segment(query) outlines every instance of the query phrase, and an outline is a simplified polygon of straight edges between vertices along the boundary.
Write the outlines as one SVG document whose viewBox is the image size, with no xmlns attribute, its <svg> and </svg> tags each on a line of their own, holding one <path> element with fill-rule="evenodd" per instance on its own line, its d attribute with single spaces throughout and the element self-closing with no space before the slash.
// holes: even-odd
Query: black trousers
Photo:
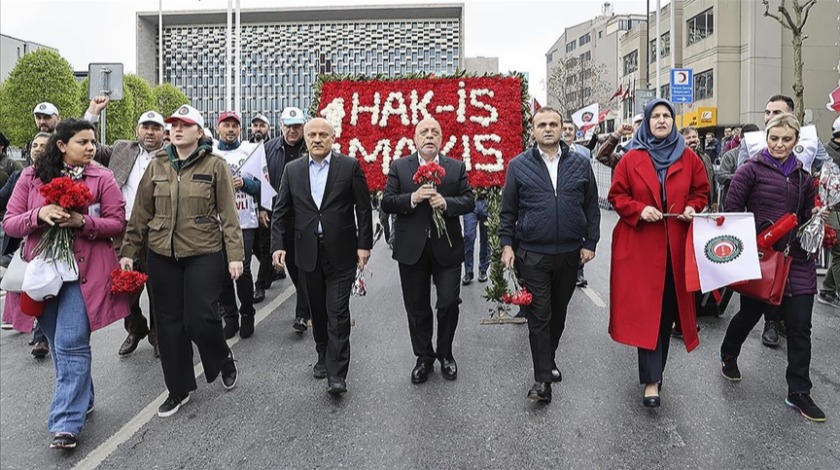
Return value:
<svg viewBox="0 0 840 470">
<path fill-rule="evenodd" d="M 216 379 L 229 352 L 224 336 L 218 304 L 218 296 L 222 286 L 222 281 L 228 274 L 222 252 L 176 259 L 149 251 L 147 263 L 150 287 L 156 294 L 155 314 L 157 319 L 158 343 L 165 383 L 170 393 L 182 395 L 197 389 L 193 369 L 193 342 L 197 346 L 208 384 Z"/>
<path fill-rule="evenodd" d="M 295 245 L 293 236 L 289 236 L 284 239 L 284 247 L 286 250 L 286 255 L 285 262 L 286 272 L 291 279 L 296 291 L 296 301 L 295 316 L 307 320 L 311 319 L 310 310 L 306 289 L 302 287 L 302 276 L 295 262 Z"/>
<path fill-rule="evenodd" d="M 220 296 L 220 304 L 223 310 L 226 321 L 231 320 L 237 320 L 240 312 L 242 316 L 251 316 L 255 315 L 254 298 L 254 284 L 250 266 L 250 262 L 252 255 L 252 249 L 257 229 L 242 229 L 245 258 L 243 274 L 235 281 L 235 289 L 234 282 L 229 276 L 224 278 L 223 284 Z M 227 264 L 222 260 L 225 272 L 227 272 Z M 240 304 L 238 308 L 236 301 L 237 296 Z"/>
<path fill-rule="evenodd" d="M 551 371 L 555 362 L 555 354 L 565 327 L 568 305 L 576 286 L 577 268 L 580 261 L 580 250 L 553 255 L 549 255 L 532 252 L 519 248 L 516 253 L 515 265 L 521 282 L 533 294 L 533 300 L 526 310 L 529 332 L 529 339 L 536 382 L 552 382 Z"/>
<path fill-rule="evenodd" d="M 310 303 L 313 331 L 319 363 L 325 366 L 329 377 L 347 378 L 350 355 L 350 346 L 349 337 L 351 328 L 349 302 L 352 286 L 355 280 L 356 266 L 344 269 L 337 269 L 327 258 L 323 238 L 319 243 L 316 267 L 313 272 L 300 272 L 302 284 Z"/>
<path fill-rule="evenodd" d="M 430 361 L 436 359 L 453 359 L 452 347 L 459 317 L 460 278 L 461 268 L 460 262 L 450 266 L 441 265 L 435 258 L 428 238 L 423 252 L 417 263 L 411 265 L 400 263 L 399 267 L 402 293 L 407 314 L 410 337 L 415 356 Z M 434 318 L 431 305 L 431 282 L 435 285 L 437 302 L 435 307 L 437 314 L 437 348 L 432 348 L 432 339 L 434 328 Z"/>
<path fill-rule="evenodd" d="M 253 246 L 253 253 L 257 258 L 259 262 L 259 267 L 255 286 L 264 289 L 268 289 L 272 284 L 275 272 L 272 259 L 272 254 L 270 250 L 270 243 L 271 231 L 270 227 L 263 227 L 261 223 L 256 230 L 256 235 Z"/>
<path fill-rule="evenodd" d="M 154 301 L 153 294 L 149 286 L 145 286 L 149 299 L 149 318 L 148 323 L 142 312 L 140 304 L 143 289 L 136 293 L 129 295 L 130 313 L 124 320 L 124 327 L 128 334 L 144 337 L 148 334 L 150 343 L 155 344 L 156 338 L 154 312 Z M 134 260 L 134 270 L 147 274 L 146 265 L 146 261 L 148 253 L 147 245 L 144 244 L 139 253 L 138 258 Z"/>
<path fill-rule="evenodd" d="M 662 382 L 670 345 L 672 325 L 678 316 L 678 307 L 674 277 L 671 261 L 669 256 L 666 266 L 665 279 L 657 344 L 656 349 L 652 350 L 642 348 L 638 348 L 638 359 L 639 379 L 641 384 L 657 383 Z"/>
<path fill-rule="evenodd" d="M 814 295 L 797 295 L 783 298 L 779 311 L 787 326 L 787 345 L 788 365 L 786 371 L 786 377 L 789 393 L 810 393 L 812 386 L 809 373 L 811 356 L 811 321 L 814 299 Z M 767 306 L 761 301 L 741 295 L 740 311 L 733 316 L 727 329 L 721 348 L 721 353 L 730 356 L 738 357 L 744 341 L 760 319 Z"/>
</svg>

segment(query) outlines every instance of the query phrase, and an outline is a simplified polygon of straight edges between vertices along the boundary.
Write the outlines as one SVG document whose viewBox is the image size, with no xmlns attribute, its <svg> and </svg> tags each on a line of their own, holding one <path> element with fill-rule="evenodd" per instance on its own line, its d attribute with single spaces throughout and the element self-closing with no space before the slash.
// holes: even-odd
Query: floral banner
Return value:
<svg viewBox="0 0 840 470">
<path fill-rule="evenodd" d="M 475 188 L 489 188 L 503 186 L 508 161 L 524 150 L 524 127 L 527 120 L 527 85 L 521 75 L 473 77 L 429 77 L 398 79 L 379 79 L 320 77 L 321 88 L 316 95 L 314 113 L 327 119 L 336 129 L 336 150 L 359 160 L 366 175 L 371 191 L 383 191 L 391 163 L 395 159 L 408 156 L 416 151 L 413 139 L 416 123 L 428 116 L 440 121 L 443 133 L 441 153 L 465 161 L 470 183 Z"/>
</svg>

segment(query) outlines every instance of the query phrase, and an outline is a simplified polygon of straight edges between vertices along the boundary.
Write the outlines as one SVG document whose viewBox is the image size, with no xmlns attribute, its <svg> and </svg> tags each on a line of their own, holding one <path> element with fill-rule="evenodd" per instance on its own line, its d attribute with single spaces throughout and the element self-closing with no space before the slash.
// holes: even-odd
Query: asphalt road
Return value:
<svg viewBox="0 0 840 470">
<path fill-rule="evenodd" d="M 207 385 L 202 379 L 190 402 L 171 418 L 159 419 L 154 413 L 165 396 L 161 370 L 146 341 L 131 358 L 118 358 L 116 352 L 125 335 L 120 322 L 92 335 L 96 406 L 73 453 L 51 451 L 45 425 L 55 377 L 51 360 L 37 361 L 29 355 L 29 336 L 4 330 L 0 336 L 0 467 L 4 469 L 266 469 L 346 468 L 351 469 L 840 469 L 840 311 L 817 303 L 813 314 L 813 396 L 829 417 L 824 424 L 809 423 L 784 404 L 786 348 L 768 349 L 760 344 L 758 326 L 746 343 L 739 363 L 745 380 L 734 385 L 720 377 L 717 353 L 727 322 L 737 308 L 737 295 L 722 318 L 702 317 L 701 346 L 690 354 L 674 339 L 659 410 L 643 409 L 634 349 L 614 343 L 607 334 L 608 313 L 609 237 L 617 216 L 605 210 L 598 256 L 586 269 L 590 287 L 575 293 L 558 355 L 563 378 L 548 406 L 525 399 L 533 380 L 526 325 L 480 325 L 490 306 L 482 299 L 483 285 L 477 283 L 462 289 L 463 302 L 454 353 L 460 368 L 457 382 L 443 380 L 438 365 L 427 384 L 411 385 L 409 375 L 414 364 L 399 285 L 397 266 L 384 243 L 374 247 L 367 297 L 353 299 L 352 355 L 346 396 L 336 400 L 325 393 L 326 382 L 312 379 L 311 368 L 316 358 L 310 333 L 298 334 L 291 329 L 294 301 L 290 280 L 275 283 L 258 313 L 256 335 L 233 344 L 240 372 L 237 388 L 226 393 L 219 382 Z"/>
</svg>

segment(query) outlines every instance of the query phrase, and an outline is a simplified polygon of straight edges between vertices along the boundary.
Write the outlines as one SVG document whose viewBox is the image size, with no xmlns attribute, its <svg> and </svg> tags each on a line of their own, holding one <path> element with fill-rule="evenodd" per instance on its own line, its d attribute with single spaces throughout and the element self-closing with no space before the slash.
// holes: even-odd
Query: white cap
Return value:
<svg viewBox="0 0 840 470">
<path fill-rule="evenodd" d="M 283 111 L 281 117 L 281 123 L 284 125 L 291 125 L 304 124 L 306 120 L 304 113 L 299 108 L 293 107 L 286 107 Z"/>
<path fill-rule="evenodd" d="M 33 113 L 34 114 L 54 115 L 58 115 L 59 113 L 56 107 L 52 103 L 46 102 L 42 102 L 35 106 Z"/>
<path fill-rule="evenodd" d="M 170 117 L 165 120 L 166 123 L 172 123 L 175 121 L 182 121 L 191 124 L 196 124 L 203 128 L 205 127 L 203 118 L 197 109 L 189 105 L 185 104 L 176 110 Z"/>
<path fill-rule="evenodd" d="M 32 299 L 36 301 L 43 301 L 57 296 L 64 282 L 52 261 L 44 261 L 40 257 L 36 257 L 27 265 L 22 286 L 22 290 Z"/>
<path fill-rule="evenodd" d="M 642 113 L 640 113 L 634 116 L 632 121 L 633 123 L 640 122 L 644 119 L 644 117 Z"/>
<path fill-rule="evenodd" d="M 251 121 L 252 124 L 256 121 L 261 121 L 267 124 L 267 125 L 271 126 L 271 124 L 269 120 L 265 115 L 261 114 L 257 114 Z"/>
<path fill-rule="evenodd" d="M 838 117 L 833 123 L 832 127 L 832 131 L 833 137 L 836 137 L 840 136 L 840 117 Z"/>
<path fill-rule="evenodd" d="M 147 111 L 142 114 L 138 120 L 138 125 L 149 122 L 157 124 L 163 127 L 165 125 L 163 116 L 158 113 L 154 111 Z"/>
</svg>

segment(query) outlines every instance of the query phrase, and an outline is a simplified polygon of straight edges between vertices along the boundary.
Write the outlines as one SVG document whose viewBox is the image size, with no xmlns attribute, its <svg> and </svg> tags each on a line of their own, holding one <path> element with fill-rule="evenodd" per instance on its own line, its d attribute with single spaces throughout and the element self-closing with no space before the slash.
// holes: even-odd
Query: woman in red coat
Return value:
<svg viewBox="0 0 840 470">
<path fill-rule="evenodd" d="M 660 403 L 659 391 L 667 358 L 672 324 L 678 314 L 683 328 L 686 348 L 689 352 L 698 345 L 694 294 L 687 291 L 685 283 L 685 242 L 692 215 L 702 210 L 707 204 L 709 185 L 702 160 L 688 148 L 674 126 L 674 108 L 667 100 L 654 100 L 646 106 L 642 126 L 628 146 L 632 149 L 617 163 L 608 199 L 621 218 L 614 230 L 612 240 L 610 298 L 610 335 L 615 341 L 638 347 L 640 383 L 644 384 L 643 403 L 646 407 L 658 407 Z M 678 213 L 675 218 L 665 216 Z"/>
</svg>

